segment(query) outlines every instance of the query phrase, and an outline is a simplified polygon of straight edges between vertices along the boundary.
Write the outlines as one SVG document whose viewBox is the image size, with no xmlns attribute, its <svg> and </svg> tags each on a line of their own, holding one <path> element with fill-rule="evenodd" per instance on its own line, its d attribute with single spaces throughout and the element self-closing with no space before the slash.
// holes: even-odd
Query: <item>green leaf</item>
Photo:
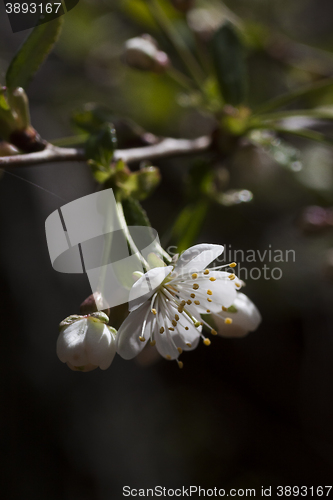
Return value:
<svg viewBox="0 0 333 500">
<path fill-rule="evenodd" d="M 212 42 L 212 52 L 214 65 L 222 96 L 226 103 L 237 106 L 245 102 L 247 82 L 247 72 L 244 59 L 244 52 L 242 44 L 231 22 L 227 22 L 219 28 L 214 35 Z"/>
<path fill-rule="evenodd" d="M 63 15 L 51 21 L 36 27 L 33 30 L 20 48 L 10 64 L 6 76 L 6 84 L 9 89 L 20 87 L 26 88 L 28 84 L 40 66 L 47 57 L 59 37 L 63 20 Z"/>
<path fill-rule="evenodd" d="M 179 215 L 173 227 L 171 236 L 177 246 L 178 252 L 181 252 L 193 245 L 199 235 L 206 216 L 209 205 L 205 199 L 198 202 L 187 206 L 186 206 Z"/>
<path fill-rule="evenodd" d="M 98 132 L 101 127 L 105 124 L 110 123 L 108 124 L 114 123 L 114 114 L 112 110 L 106 106 L 94 103 L 86 103 L 83 107 L 79 108 L 73 112 L 72 118 L 72 122 L 78 127 L 86 132 L 93 133 Z"/>
<path fill-rule="evenodd" d="M 125 217 L 128 226 L 144 226 L 151 227 L 146 211 L 142 207 L 140 203 L 132 197 L 128 197 L 128 198 L 122 201 L 122 204 Z"/>
<path fill-rule="evenodd" d="M 90 160 L 90 164 L 93 168 L 93 175 L 98 182 L 103 183 L 107 180 L 111 173 L 110 166 L 114 151 L 117 145 L 117 142 L 115 130 L 111 124 L 105 124 L 97 133 L 90 135 L 85 145 L 86 157 Z"/>
<path fill-rule="evenodd" d="M 154 190 L 160 182 L 161 176 L 158 168 L 150 166 L 143 168 L 136 172 L 131 173 L 125 178 L 116 183 L 119 188 L 124 192 L 125 197 L 130 196 L 134 198 L 139 200 L 143 200 L 149 196 Z"/>
</svg>

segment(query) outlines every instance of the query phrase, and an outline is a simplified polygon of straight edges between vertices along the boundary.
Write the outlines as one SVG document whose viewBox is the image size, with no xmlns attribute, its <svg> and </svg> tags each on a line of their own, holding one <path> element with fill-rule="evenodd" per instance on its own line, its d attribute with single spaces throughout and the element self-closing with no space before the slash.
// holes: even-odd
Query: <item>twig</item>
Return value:
<svg viewBox="0 0 333 500">
<path fill-rule="evenodd" d="M 211 145 L 211 138 L 208 136 L 203 136 L 196 139 L 189 140 L 183 139 L 166 138 L 153 145 L 135 148 L 119 150 L 114 151 L 114 160 L 122 160 L 127 164 L 138 162 L 145 160 L 152 160 L 165 157 L 196 153 L 203 151 L 208 150 Z M 46 149 L 40 152 L 10 156 L 0 157 L 0 167 L 16 167 L 34 165 L 45 163 L 75 161 L 87 161 L 83 148 L 64 148 L 48 145 Z"/>
</svg>

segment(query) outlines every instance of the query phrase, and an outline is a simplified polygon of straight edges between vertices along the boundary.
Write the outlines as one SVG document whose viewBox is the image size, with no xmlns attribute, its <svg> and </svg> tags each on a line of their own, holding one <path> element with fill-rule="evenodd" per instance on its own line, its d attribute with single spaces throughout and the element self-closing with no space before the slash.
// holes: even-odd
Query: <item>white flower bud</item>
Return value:
<svg viewBox="0 0 333 500">
<path fill-rule="evenodd" d="M 81 371 L 90 371 L 98 367 L 104 370 L 110 366 L 116 352 L 115 340 L 116 332 L 114 328 L 107 326 L 109 320 L 106 314 L 99 312 L 84 316 L 73 315 L 65 319 L 60 325 L 60 333 L 57 342 L 57 354 L 60 360 L 68 365 L 72 370 Z"/>
<path fill-rule="evenodd" d="M 155 40 L 149 35 L 142 35 L 141 37 L 137 37 L 127 40 L 124 47 L 124 61 L 130 67 L 144 71 L 149 71 L 157 73 L 161 73 L 165 71 L 170 64 L 170 62 L 167 54 L 159 49 Z"/>
<path fill-rule="evenodd" d="M 254 304 L 245 294 L 238 292 L 237 297 L 233 305 L 229 308 L 227 313 L 222 311 L 217 314 L 212 314 L 217 330 L 218 335 L 225 337 L 243 337 L 252 331 L 256 330 L 261 322 L 262 318 L 257 308 Z M 232 323 L 225 322 L 225 317 L 226 313 L 232 319 Z"/>
</svg>

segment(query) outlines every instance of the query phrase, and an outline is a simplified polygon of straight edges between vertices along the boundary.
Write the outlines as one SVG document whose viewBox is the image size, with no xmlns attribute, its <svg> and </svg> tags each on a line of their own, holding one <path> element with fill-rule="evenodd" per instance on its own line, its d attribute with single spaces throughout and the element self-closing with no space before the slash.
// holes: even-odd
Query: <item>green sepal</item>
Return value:
<svg viewBox="0 0 333 500">
<path fill-rule="evenodd" d="M 84 316 L 80 315 L 70 315 L 70 316 L 64 319 L 59 325 L 59 330 L 60 330 L 65 327 L 70 325 L 75 322 L 84 318 Z"/>
<path fill-rule="evenodd" d="M 109 322 L 109 318 L 106 314 L 101 311 L 100 311 L 93 313 L 87 316 L 99 321 L 100 322 L 107 324 Z"/>
</svg>

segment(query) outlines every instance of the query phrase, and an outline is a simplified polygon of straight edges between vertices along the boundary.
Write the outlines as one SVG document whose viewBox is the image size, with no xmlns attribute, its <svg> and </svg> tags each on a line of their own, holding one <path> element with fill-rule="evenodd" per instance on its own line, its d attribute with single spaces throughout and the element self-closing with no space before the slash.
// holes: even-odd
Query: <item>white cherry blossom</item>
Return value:
<svg viewBox="0 0 333 500">
<path fill-rule="evenodd" d="M 212 315 L 218 334 L 224 337 L 243 337 L 249 333 L 257 329 L 262 319 L 259 311 L 255 305 L 247 296 L 242 293 L 238 293 L 236 299 L 231 307 L 228 308 L 228 313 L 232 319 L 232 324 L 225 324 L 222 313 L 214 314 Z"/>
<path fill-rule="evenodd" d="M 90 315 L 82 316 L 70 316 L 60 323 L 60 333 L 57 342 L 57 354 L 60 360 L 68 365 L 72 370 L 87 372 L 99 367 L 103 370 L 107 369 L 110 365 L 116 353 L 116 345 L 115 340 L 116 330 L 106 324 L 109 320 L 108 316 L 102 312 L 98 312 Z"/>
<path fill-rule="evenodd" d="M 149 341 L 151 345 L 155 345 L 160 354 L 168 360 L 177 359 L 183 350 L 191 350 L 195 348 L 201 337 L 205 345 L 210 345 L 210 340 L 204 337 L 202 331 L 203 325 L 207 326 L 213 335 L 218 334 L 201 316 L 202 314 L 221 313 L 233 304 L 237 297 L 237 290 L 242 286 L 242 282 L 231 272 L 222 271 L 221 268 L 234 267 L 235 263 L 229 264 L 208 269 L 207 266 L 223 253 L 223 246 L 219 245 L 202 244 L 191 247 L 182 254 L 174 266 L 156 267 L 141 275 L 131 289 L 129 305 L 130 313 L 121 326 L 118 332 L 116 341 L 118 354 L 125 359 L 130 359 L 136 356 Z M 229 317 L 223 317 L 226 323 L 233 322 Z M 183 366 L 182 362 L 178 361 L 179 367 Z"/>
</svg>

